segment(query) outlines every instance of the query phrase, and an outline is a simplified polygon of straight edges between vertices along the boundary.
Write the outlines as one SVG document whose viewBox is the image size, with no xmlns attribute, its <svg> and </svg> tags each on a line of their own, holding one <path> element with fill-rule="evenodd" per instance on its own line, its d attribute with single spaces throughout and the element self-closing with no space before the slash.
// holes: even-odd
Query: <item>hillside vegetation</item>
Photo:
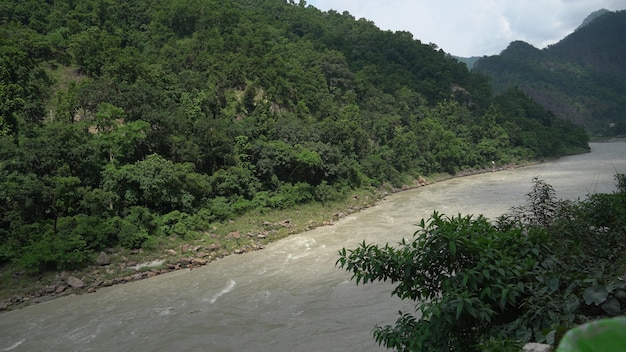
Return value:
<svg viewBox="0 0 626 352">
<path fill-rule="evenodd" d="M 456 172 L 588 150 L 588 139 L 583 129 L 558 118 L 517 89 L 492 97 L 488 81 L 432 45 L 425 45 L 406 32 L 380 31 L 371 21 L 357 20 L 348 13 L 322 12 L 305 4 L 273 0 L 124 0 L 0 0 L 0 263 L 6 267 L 33 273 L 78 268 L 93 262 L 100 251 L 109 248 L 139 249 L 166 239 L 221 241 L 225 235 L 214 230 L 237 215 L 265 212 L 313 202 L 325 203 L 348 196 L 352 190 L 389 184 L 399 187 L 423 175 Z"/>
<path fill-rule="evenodd" d="M 474 71 L 490 77 L 495 92 L 504 92 L 510 88 L 515 87 L 526 93 L 546 108 L 554 112 L 557 117 L 583 126 L 594 136 L 624 136 L 626 132 L 626 11 L 598 11 L 590 16 L 576 31 L 557 43 L 541 50 L 521 41 L 512 42 L 500 55 L 482 58 L 474 65 Z"/>
</svg>

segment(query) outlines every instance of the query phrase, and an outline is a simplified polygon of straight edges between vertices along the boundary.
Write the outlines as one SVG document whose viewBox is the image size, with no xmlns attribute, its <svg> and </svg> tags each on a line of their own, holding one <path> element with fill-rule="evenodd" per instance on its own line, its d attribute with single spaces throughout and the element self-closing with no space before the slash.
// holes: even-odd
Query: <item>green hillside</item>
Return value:
<svg viewBox="0 0 626 352">
<path fill-rule="evenodd" d="M 542 50 L 537 49 L 524 42 L 513 42 L 500 55 L 482 58 L 476 63 L 474 71 L 489 76 L 495 92 L 503 92 L 512 87 L 516 87 L 525 92 L 544 107 L 554 112 L 557 117 L 584 126 L 589 133 L 598 136 L 617 136 L 626 134 L 626 11 L 596 13 L 574 32 L 559 42 Z"/>
<path fill-rule="evenodd" d="M 108 247 L 139 248 L 164 238 L 195 239 L 207 235 L 214 226 L 241 214 L 287 208 L 311 202 L 326 202 L 347 197 L 352 190 L 389 184 L 400 187 L 423 175 L 455 172 L 588 150 L 584 130 L 555 116 L 515 89 L 493 97 L 487 80 L 433 46 L 423 44 L 408 33 L 381 31 L 371 22 L 356 19 L 348 13 L 322 12 L 305 4 L 273 0 L 148 0 L 126 1 L 104 0 L 0 0 L 0 263 L 20 267 L 32 273 L 80 267 L 94 261 L 96 253 Z"/>
</svg>

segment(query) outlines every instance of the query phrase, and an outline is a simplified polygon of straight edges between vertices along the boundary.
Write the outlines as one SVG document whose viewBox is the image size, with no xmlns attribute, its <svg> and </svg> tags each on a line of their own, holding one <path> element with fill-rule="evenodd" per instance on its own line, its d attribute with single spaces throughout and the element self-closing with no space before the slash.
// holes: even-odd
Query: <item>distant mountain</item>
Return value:
<svg viewBox="0 0 626 352">
<path fill-rule="evenodd" d="M 477 56 L 468 57 L 464 57 L 452 56 L 452 57 L 465 64 L 470 71 L 474 66 L 475 64 L 481 57 Z"/>
<path fill-rule="evenodd" d="M 606 9 L 601 9 L 593 12 L 584 19 L 582 23 L 576 30 L 580 30 L 579 29 L 584 27 L 590 23 L 597 18 L 607 13 L 612 12 Z"/>
<path fill-rule="evenodd" d="M 613 12 L 605 10 L 599 10 L 588 16 L 578 29 L 557 43 L 541 50 L 521 41 L 512 42 L 500 55 L 480 58 L 472 69 L 491 78 L 493 89 L 497 92 L 502 92 L 512 87 L 516 87 L 525 92 L 546 108 L 553 111 L 557 116 L 583 126 L 593 135 L 626 135 L 626 11 Z"/>
</svg>

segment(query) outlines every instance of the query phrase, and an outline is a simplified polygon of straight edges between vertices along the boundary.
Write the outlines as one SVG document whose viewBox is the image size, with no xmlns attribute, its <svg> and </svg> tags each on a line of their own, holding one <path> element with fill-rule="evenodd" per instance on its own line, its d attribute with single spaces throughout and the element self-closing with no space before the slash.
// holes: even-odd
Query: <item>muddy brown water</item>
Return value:
<svg viewBox="0 0 626 352">
<path fill-rule="evenodd" d="M 394 243 L 414 232 L 416 223 L 436 210 L 448 215 L 465 214 L 483 214 L 493 219 L 513 206 L 523 204 L 535 176 L 554 186 L 559 198 L 574 199 L 598 192 L 611 192 L 615 189 L 613 177 L 616 172 L 626 173 L 626 141 L 607 143 L 593 143 L 591 153 L 567 157 L 556 161 L 513 170 L 463 177 L 392 195 L 376 206 L 344 218 L 333 226 L 322 227 L 272 243 L 263 250 L 239 256 L 231 256 L 194 271 L 178 271 L 141 281 L 100 289 L 97 293 L 66 297 L 5 313 L 0 315 L 0 351 L 357 351 L 361 352 L 382 350 L 371 337 L 372 326 L 395 322 L 399 310 L 410 311 L 413 305 L 390 296 L 391 286 L 387 284 L 356 286 L 350 279 L 350 274 L 336 268 L 337 251 L 344 247 L 352 248 L 361 242 Z"/>
</svg>

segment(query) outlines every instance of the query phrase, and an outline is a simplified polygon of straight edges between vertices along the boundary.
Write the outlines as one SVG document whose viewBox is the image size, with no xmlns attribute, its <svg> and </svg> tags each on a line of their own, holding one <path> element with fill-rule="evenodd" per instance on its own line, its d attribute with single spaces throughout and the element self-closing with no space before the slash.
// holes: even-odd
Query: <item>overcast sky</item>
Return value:
<svg viewBox="0 0 626 352">
<path fill-rule="evenodd" d="M 522 40 L 540 48 L 557 42 L 572 32 L 592 12 L 603 8 L 613 11 L 626 9 L 626 0 L 307 0 L 307 4 L 324 11 L 332 9 L 342 13 L 346 10 L 357 19 L 363 18 L 373 21 L 380 29 L 396 31 L 401 30 L 411 32 L 415 38 L 424 43 L 433 43 L 448 53 L 463 57 L 499 54 L 511 41 Z"/>
</svg>

